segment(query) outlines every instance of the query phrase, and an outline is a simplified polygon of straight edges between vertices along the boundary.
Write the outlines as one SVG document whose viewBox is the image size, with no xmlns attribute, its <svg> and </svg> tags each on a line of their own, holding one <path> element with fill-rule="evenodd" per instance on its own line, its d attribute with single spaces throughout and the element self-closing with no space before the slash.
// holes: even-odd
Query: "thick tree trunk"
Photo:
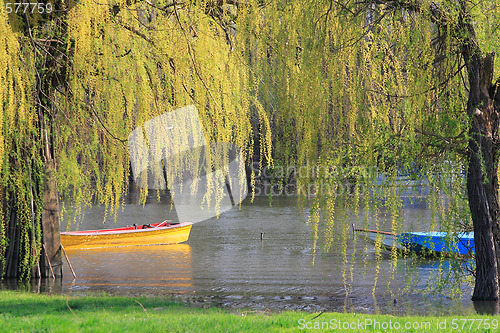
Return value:
<svg viewBox="0 0 500 333">
<path fill-rule="evenodd" d="M 496 184 L 495 191 L 493 192 L 496 196 L 497 208 L 497 215 L 493 225 L 493 235 L 496 253 L 497 264 L 498 274 L 498 279 L 499 289 L 500 291 L 500 222 L 498 214 L 499 210 L 498 201 L 498 195 L 499 191 L 498 184 L 498 178 Z M 494 100 L 493 102 L 494 110 L 495 115 L 500 116 L 500 77 L 490 91 L 490 95 L 492 95 Z M 498 169 L 499 154 L 499 150 L 497 146 L 496 156 L 495 162 Z M 497 140 L 496 144 L 498 145 L 500 144 Z M 498 121 L 496 127 L 498 130 Z M 497 138 L 498 141 L 498 135 Z"/>
<path fill-rule="evenodd" d="M 53 160 L 48 160 L 45 165 L 45 181 L 43 199 L 43 205 L 44 205 L 42 214 L 43 250 L 42 256 L 40 259 L 41 267 L 40 267 L 42 277 L 51 277 L 53 272 L 55 277 L 62 277 L 62 268 L 61 245 L 60 234 L 59 211 L 59 202 L 57 186 L 55 178 L 55 166 Z"/>
<path fill-rule="evenodd" d="M 1 272 L 8 278 L 13 278 L 18 277 L 19 271 L 19 260 L 20 242 L 21 226 L 17 220 L 17 210 L 11 202 L 9 202 L 12 208 L 8 217 L 8 229 L 6 234 L 8 239 L 13 239 L 9 243 L 7 247 L 5 261 L 5 269 L 3 266 Z"/>
<path fill-rule="evenodd" d="M 469 146 L 469 165 L 467 175 L 467 189 L 470 209 L 474 226 L 474 230 L 476 265 L 476 279 L 472 300 L 499 300 L 499 288 L 498 253 L 499 249 L 498 236 L 499 232 L 498 225 L 499 202 L 498 197 L 498 136 L 499 118 L 497 110 L 495 110 L 493 96 L 491 96 L 492 89 L 494 55 L 490 54 L 485 56 L 478 54 L 473 54 L 469 60 L 468 69 L 470 88 L 467 111 L 471 119 Z"/>
</svg>

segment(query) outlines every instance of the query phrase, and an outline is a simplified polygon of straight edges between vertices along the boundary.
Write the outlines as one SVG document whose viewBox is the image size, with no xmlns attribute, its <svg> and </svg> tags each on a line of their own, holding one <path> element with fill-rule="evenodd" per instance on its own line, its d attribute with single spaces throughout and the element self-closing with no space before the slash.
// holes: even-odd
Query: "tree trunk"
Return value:
<svg viewBox="0 0 500 333">
<path fill-rule="evenodd" d="M 499 300 L 499 284 L 498 259 L 500 259 L 498 237 L 499 233 L 498 224 L 498 216 L 499 208 L 498 193 L 499 187 L 497 174 L 498 170 L 498 131 L 499 123 L 498 110 L 495 110 L 493 96 L 491 96 L 494 64 L 494 54 L 483 56 L 477 53 L 471 55 L 468 66 L 470 90 L 467 111 L 471 119 L 471 123 L 469 143 L 469 165 L 467 175 L 467 189 L 469 202 L 474 228 L 476 271 L 476 279 L 472 300 Z"/>
<path fill-rule="evenodd" d="M 45 163 L 45 175 L 43 199 L 42 225 L 43 235 L 43 252 L 40 261 L 41 277 L 52 277 L 52 271 L 55 277 L 62 277 L 62 268 L 61 245 L 60 233 L 59 212 L 59 202 L 57 186 L 55 175 L 55 165 L 53 160 L 50 160 Z"/>
<path fill-rule="evenodd" d="M 42 251 L 40 259 L 41 277 L 62 277 L 62 267 L 61 246 L 59 212 L 60 214 L 58 188 L 56 180 L 56 166 L 57 157 L 55 145 L 56 132 L 57 98 L 56 91 L 61 91 L 67 88 L 68 71 L 71 65 L 69 58 L 70 54 L 68 33 L 67 14 L 72 1 L 58 3 L 56 7 L 57 15 L 44 17 L 47 21 L 43 24 L 44 41 L 31 41 L 34 49 L 41 48 L 45 51 L 36 64 L 36 101 L 38 101 L 38 121 L 40 132 L 41 144 L 40 148 L 44 163 L 43 170 L 44 177 L 43 182 L 43 209 L 41 218 L 42 230 Z M 40 23 L 35 20 L 26 18 L 26 27 Z M 30 37 L 31 30 L 27 29 L 24 33 Z"/>
<path fill-rule="evenodd" d="M 21 227 L 17 220 L 17 210 L 15 206 L 10 201 L 11 208 L 10 213 L 8 217 L 8 229 L 6 234 L 8 238 L 13 240 L 8 244 L 6 252 L 5 267 L 2 267 L 2 273 L 8 278 L 17 277 L 19 272 L 19 257 L 20 243 Z"/>
</svg>

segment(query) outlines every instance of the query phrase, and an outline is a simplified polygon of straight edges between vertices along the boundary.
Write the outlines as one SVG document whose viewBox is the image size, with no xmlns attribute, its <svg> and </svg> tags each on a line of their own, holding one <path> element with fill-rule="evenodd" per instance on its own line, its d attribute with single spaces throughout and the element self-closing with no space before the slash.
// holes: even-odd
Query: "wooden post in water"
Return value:
<svg viewBox="0 0 500 333">
<path fill-rule="evenodd" d="M 61 248 L 64 255 L 66 259 L 72 273 L 74 277 L 75 279 L 76 277 L 76 275 L 71 264 L 69 259 L 63 246 L 61 242 Z"/>
</svg>

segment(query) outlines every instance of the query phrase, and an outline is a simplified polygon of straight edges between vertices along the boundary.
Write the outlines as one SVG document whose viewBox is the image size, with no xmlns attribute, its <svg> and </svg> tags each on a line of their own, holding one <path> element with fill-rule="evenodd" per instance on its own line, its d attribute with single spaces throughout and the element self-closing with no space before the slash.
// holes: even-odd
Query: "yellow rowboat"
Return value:
<svg viewBox="0 0 500 333">
<path fill-rule="evenodd" d="M 86 249 L 110 247 L 137 246 L 146 245 L 175 244 L 187 241 L 189 237 L 192 225 L 190 222 L 176 223 L 168 221 L 154 224 L 138 225 L 113 229 L 76 231 L 70 232 L 61 232 L 61 242 L 66 249 Z"/>
</svg>

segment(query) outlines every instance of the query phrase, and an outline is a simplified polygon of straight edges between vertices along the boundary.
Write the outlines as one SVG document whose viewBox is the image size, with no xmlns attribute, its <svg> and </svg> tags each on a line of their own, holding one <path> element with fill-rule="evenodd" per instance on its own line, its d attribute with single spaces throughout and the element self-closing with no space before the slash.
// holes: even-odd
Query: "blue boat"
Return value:
<svg viewBox="0 0 500 333">
<path fill-rule="evenodd" d="M 427 254 L 449 254 L 470 255 L 474 254 L 474 232 L 462 233 L 432 232 L 409 232 L 398 235 L 397 240 L 401 245 L 410 251 L 420 253 Z"/>
<path fill-rule="evenodd" d="M 399 251 L 414 252 L 423 255 L 436 255 L 443 254 L 448 255 L 453 254 L 467 256 L 474 254 L 474 232 L 462 233 L 432 232 L 412 232 L 402 233 L 398 235 L 394 233 L 367 229 L 356 229 L 353 225 L 353 230 L 359 232 L 363 232 L 373 241 L 390 250 L 395 249 Z"/>
</svg>

